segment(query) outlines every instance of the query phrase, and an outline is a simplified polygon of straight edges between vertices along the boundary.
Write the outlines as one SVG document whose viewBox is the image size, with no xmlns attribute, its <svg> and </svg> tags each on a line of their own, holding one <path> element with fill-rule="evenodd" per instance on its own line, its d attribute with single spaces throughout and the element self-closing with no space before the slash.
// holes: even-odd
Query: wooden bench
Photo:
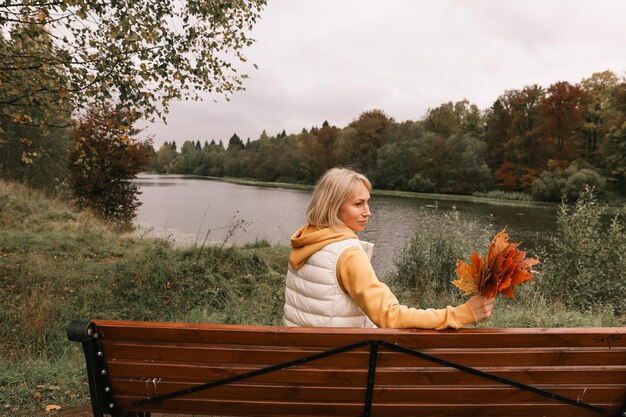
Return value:
<svg viewBox="0 0 626 417">
<path fill-rule="evenodd" d="M 568 328 L 470 329 L 441 331 L 339 328 L 304 328 L 139 322 L 96 320 L 88 322 L 72 322 L 68 328 L 68 339 L 83 343 L 94 416 L 148 416 L 152 413 L 170 413 L 229 416 L 533 416 L 626 416 L 626 328 Z"/>
</svg>

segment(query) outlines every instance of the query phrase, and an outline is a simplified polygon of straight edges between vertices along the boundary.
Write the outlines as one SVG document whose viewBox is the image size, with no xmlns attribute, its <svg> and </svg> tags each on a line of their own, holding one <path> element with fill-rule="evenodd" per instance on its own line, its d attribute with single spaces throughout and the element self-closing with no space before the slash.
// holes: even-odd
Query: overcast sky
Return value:
<svg viewBox="0 0 626 417">
<path fill-rule="evenodd" d="M 366 110 L 380 109 L 397 121 L 421 119 L 429 109 L 446 102 L 466 99 L 483 109 L 488 108 L 506 89 L 522 89 L 525 85 L 536 84 L 546 87 L 557 81 L 576 83 L 596 72 L 611 70 L 621 77 L 626 75 L 626 1 L 622 0 L 305 0 L 270 0 L 252 34 L 257 42 L 245 52 L 250 61 L 258 64 L 258 71 L 250 66 L 245 91 L 234 94 L 229 102 L 218 96 L 208 96 L 204 102 L 178 102 L 171 106 L 167 125 L 157 122 L 147 126 L 143 134 L 153 136 L 156 148 L 165 141 L 176 140 L 179 147 L 186 140 L 222 140 L 226 144 L 234 132 L 245 141 L 258 139 L 264 129 L 271 136 L 284 130 L 288 133 L 298 133 L 305 127 L 320 126 L 326 120 L 332 125 L 344 127 Z"/>
</svg>

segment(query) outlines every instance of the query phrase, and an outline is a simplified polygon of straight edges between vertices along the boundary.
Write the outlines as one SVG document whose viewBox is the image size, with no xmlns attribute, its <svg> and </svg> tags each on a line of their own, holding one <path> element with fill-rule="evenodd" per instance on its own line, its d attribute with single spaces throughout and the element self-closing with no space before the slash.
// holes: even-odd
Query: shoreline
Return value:
<svg viewBox="0 0 626 417">
<path fill-rule="evenodd" d="M 439 200 L 452 201 L 461 201 L 473 203 L 481 203 L 493 205 L 519 206 L 530 207 L 556 208 L 561 204 L 554 202 L 530 201 L 524 200 L 504 199 L 458 194 L 425 193 L 395 190 L 372 189 L 371 195 L 391 196 L 394 197 L 427 199 L 435 201 Z M 165 177 L 170 176 L 174 177 L 224 182 L 241 185 L 262 187 L 269 188 L 276 188 L 300 190 L 313 190 L 315 185 L 278 182 L 274 182 L 228 177 L 221 177 L 205 176 L 186 174 L 172 174 L 149 172 L 143 172 L 138 175 L 156 175 Z"/>
</svg>

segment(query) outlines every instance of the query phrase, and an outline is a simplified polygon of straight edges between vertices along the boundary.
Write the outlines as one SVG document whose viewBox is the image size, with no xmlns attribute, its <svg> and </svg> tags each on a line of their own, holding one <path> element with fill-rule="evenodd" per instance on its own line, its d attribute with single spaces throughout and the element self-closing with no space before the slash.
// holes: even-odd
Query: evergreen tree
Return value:
<svg viewBox="0 0 626 417">
<path fill-rule="evenodd" d="M 230 151 L 240 150 L 244 148 L 244 144 L 237 134 L 235 133 L 229 140 L 228 146 L 227 150 Z"/>
</svg>

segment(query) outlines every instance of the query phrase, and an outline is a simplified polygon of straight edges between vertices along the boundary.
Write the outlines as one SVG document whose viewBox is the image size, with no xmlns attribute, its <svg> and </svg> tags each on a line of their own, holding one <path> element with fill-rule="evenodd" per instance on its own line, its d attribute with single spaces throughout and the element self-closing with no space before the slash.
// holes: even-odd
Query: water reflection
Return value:
<svg viewBox="0 0 626 417">
<path fill-rule="evenodd" d="M 157 181 L 143 180 L 139 179 L 135 181 L 135 183 L 139 188 L 146 187 L 158 187 L 175 186 L 180 185 L 180 183 L 172 181 Z"/>
</svg>

